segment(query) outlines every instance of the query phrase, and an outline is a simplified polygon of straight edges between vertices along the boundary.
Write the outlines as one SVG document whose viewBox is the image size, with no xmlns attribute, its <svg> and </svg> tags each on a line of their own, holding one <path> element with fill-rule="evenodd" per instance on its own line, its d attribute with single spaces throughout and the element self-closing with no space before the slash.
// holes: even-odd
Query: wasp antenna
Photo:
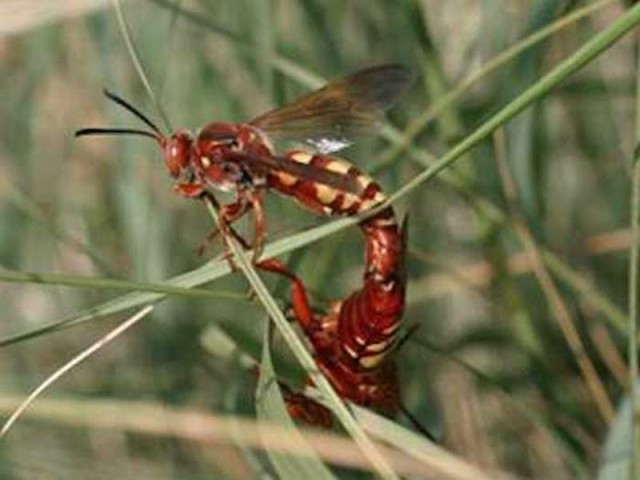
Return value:
<svg viewBox="0 0 640 480">
<path fill-rule="evenodd" d="M 128 102 L 122 98 L 104 88 L 103 92 L 106 97 L 124 108 L 137 117 L 152 129 L 160 138 L 164 138 L 164 134 L 160 130 L 149 118 L 138 109 Z"/>
<path fill-rule="evenodd" d="M 161 140 L 163 137 L 158 134 L 144 130 L 123 128 L 92 128 L 85 128 L 77 130 L 74 135 L 76 138 L 91 135 L 137 135 L 149 137 L 157 141 Z"/>
</svg>

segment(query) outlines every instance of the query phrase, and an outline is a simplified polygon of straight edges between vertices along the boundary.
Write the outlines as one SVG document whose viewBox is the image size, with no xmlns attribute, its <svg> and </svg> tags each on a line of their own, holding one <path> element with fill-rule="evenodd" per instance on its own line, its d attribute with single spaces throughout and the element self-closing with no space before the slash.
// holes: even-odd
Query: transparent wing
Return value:
<svg viewBox="0 0 640 480">
<path fill-rule="evenodd" d="M 345 78 L 332 81 L 322 88 L 306 95 L 285 106 L 270 111 L 256 118 L 249 123 L 259 128 L 276 140 L 302 141 L 312 145 L 321 152 L 328 153 L 341 149 L 353 142 L 355 137 L 372 131 L 382 118 L 383 112 L 394 104 L 402 93 L 411 85 L 413 78 L 411 71 L 405 66 L 396 64 L 388 64 L 365 69 Z"/>
<path fill-rule="evenodd" d="M 362 193 L 362 186 L 355 177 L 335 172 L 319 167 L 313 165 L 296 162 L 284 157 L 272 156 L 249 156 L 243 155 L 238 157 L 238 162 L 246 162 L 254 166 L 258 165 L 269 171 L 281 171 L 289 174 L 304 180 L 309 180 L 319 184 L 329 186 L 337 189 L 343 192 L 359 195 Z"/>
</svg>

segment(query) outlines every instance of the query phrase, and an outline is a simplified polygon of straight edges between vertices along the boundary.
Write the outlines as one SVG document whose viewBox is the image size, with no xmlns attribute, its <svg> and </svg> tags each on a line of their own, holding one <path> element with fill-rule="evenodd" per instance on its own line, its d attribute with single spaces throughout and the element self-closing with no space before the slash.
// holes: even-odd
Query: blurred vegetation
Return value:
<svg viewBox="0 0 640 480">
<path fill-rule="evenodd" d="M 395 205 L 401 215 L 409 214 L 410 241 L 407 325 L 421 326 L 400 351 L 403 405 L 452 452 L 487 472 L 504 471 L 523 478 L 584 478 L 597 473 L 603 446 L 628 383 L 626 316 L 631 158 L 635 144 L 635 50 L 632 36 L 619 42 L 440 175 Z M 400 132 L 431 116 L 411 140 L 408 150 L 395 146 L 391 128 L 340 153 L 374 174 L 388 192 L 394 192 L 424 169 L 426 161 L 439 156 L 626 10 L 625 2 L 588 2 L 601 5 L 481 77 L 454 101 L 442 102 L 451 91 L 511 46 L 588 4 L 569 0 L 399 0 L 392 2 L 317 0 L 152 1 L 123 3 L 141 61 L 173 127 L 196 129 L 212 120 L 243 121 L 310 90 L 322 79 L 335 78 L 377 63 L 403 62 L 416 70 L 418 81 L 388 118 Z M 175 197 L 156 145 L 140 138 L 72 139 L 76 128 L 101 125 L 135 125 L 135 119 L 102 98 L 103 87 L 119 93 L 160 120 L 133 66 L 111 7 L 88 12 L 69 9 L 52 21 L 18 27 L 0 38 L 0 266 L 8 271 L 48 273 L 158 283 L 201 266 L 222 249 L 216 242 L 202 258 L 195 252 L 213 226 L 204 206 Z M 255 381 L 238 352 L 259 358 L 267 318 L 262 307 L 247 297 L 247 281 L 237 272 L 204 287 L 221 295 L 215 299 L 175 295 L 157 305 L 152 315 L 48 391 L 42 401 L 59 398 L 69 411 L 84 412 L 93 402 L 109 400 L 121 410 L 104 409 L 112 428 L 100 428 L 101 409 L 69 422 L 54 410 L 20 420 L 0 447 L 0 478 L 253 478 L 270 471 L 263 455 L 231 444 L 213 446 L 178 437 L 130 432 L 117 424 L 141 402 L 178 411 L 216 412 L 221 415 L 253 415 Z M 121 313 L 0 349 L 0 404 L 5 412 L 52 371 L 127 316 Z M 68 288 L 45 278 L 45 284 L 0 283 L 1 339 L 83 312 L 122 293 L 85 282 L 85 288 Z M 354 227 L 289 253 L 284 260 L 307 282 L 317 303 L 344 296 L 360 284 L 363 239 Z M 324 222 L 274 193 L 267 200 L 269 241 Z M 276 337 L 273 344 L 276 366 L 287 361 L 287 347 Z M 286 284 L 265 276 L 276 297 L 286 303 Z M 228 334 L 239 350 L 221 348 L 220 332 Z M 340 478 L 363 478 L 364 473 L 338 468 Z"/>
</svg>

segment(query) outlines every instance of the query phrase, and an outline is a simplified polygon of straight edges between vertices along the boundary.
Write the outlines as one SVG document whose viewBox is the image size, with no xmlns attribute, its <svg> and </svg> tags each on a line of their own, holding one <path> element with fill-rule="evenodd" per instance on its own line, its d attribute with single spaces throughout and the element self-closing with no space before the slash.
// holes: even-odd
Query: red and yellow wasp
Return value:
<svg viewBox="0 0 640 480">
<path fill-rule="evenodd" d="M 266 192 L 272 190 L 292 198 L 318 214 L 326 216 L 347 216 L 361 213 L 384 202 L 387 198 L 375 181 L 349 162 L 330 154 L 348 145 L 359 135 L 374 128 L 384 113 L 412 83 L 412 76 L 406 66 L 390 64 L 373 67 L 335 81 L 285 106 L 266 113 L 246 123 L 210 123 L 195 134 L 181 129 L 169 136 L 164 135 L 156 125 L 132 105 L 107 91 L 106 96 L 142 120 L 151 130 L 123 128 L 83 128 L 75 136 L 129 134 L 150 137 L 161 147 L 169 174 L 175 180 L 174 191 L 185 197 L 200 198 L 215 189 L 235 192 L 236 201 L 221 207 L 221 224 L 227 226 L 222 233 L 238 236 L 230 225 L 249 211 L 253 211 L 255 228 L 254 251 L 260 253 L 264 235 L 263 199 Z M 405 306 L 405 281 L 404 263 L 407 229 L 399 223 L 391 206 L 360 222 L 360 227 L 365 236 L 365 268 L 363 286 L 344 299 L 333 303 L 325 314 L 314 313 L 309 305 L 305 288 L 301 281 L 280 262 L 272 259 L 256 262 L 258 267 L 287 276 L 292 282 L 292 310 L 312 349 L 317 364 L 341 396 L 356 403 L 391 414 L 399 408 L 399 388 L 392 353 L 397 343 L 401 319 Z M 327 424 L 327 417 L 316 403 L 305 401 L 287 389 L 285 395 L 291 414 L 314 423 Z M 310 148 L 278 152 L 272 142 L 280 140 L 305 142 Z"/>
</svg>

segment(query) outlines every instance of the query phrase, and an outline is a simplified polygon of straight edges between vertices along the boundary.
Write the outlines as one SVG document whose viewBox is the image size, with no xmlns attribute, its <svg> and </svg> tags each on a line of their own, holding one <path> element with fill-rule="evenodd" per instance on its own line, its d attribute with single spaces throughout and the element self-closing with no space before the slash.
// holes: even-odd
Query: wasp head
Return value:
<svg viewBox="0 0 640 480">
<path fill-rule="evenodd" d="M 185 180 L 192 176 L 191 162 L 193 143 L 193 137 L 187 130 L 177 130 L 174 134 L 160 142 L 163 152 L 166 166 L 172 178 Z"/>
</svg>

